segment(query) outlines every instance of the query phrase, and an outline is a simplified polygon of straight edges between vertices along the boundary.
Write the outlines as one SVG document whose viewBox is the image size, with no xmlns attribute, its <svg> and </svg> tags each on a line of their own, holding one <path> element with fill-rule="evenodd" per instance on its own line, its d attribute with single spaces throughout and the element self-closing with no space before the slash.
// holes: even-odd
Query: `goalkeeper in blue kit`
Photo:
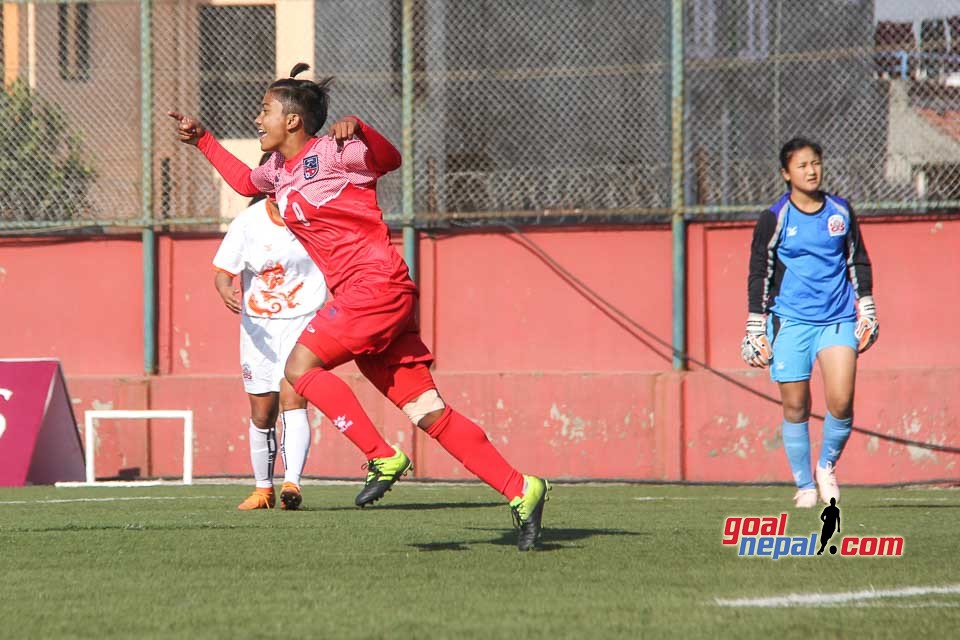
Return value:
<svg viewBox="0 0 960 640">
<path fill-rule="evenodd" d="M 813 141 L 795 137 L 783 146 L 780 153 L 781 174 L 789 190 L 759 218 L 753 233 L 748 281 L 748 317 L 742 347 L 743 360 L 752 367 L 770 367 L 771 377 L 779 386 L 783 410 L 782 432 L 784 447 L 797 488 L 795 506 L 808 509 L 817 505 L 817 489 L 825 504 L 840 497 L 835 468 L 851 432 L 857 357 L 877 340 L 879 329 L 872 293 L 872 267 L 852 207 L 842 198 L 822 191 L 822 147 Z M 812 472 L 808 424 L 811 408 L 810 379 L 814 361 L 819 364 L 824 383 L 827 410 L 820 456 Z"/>
</svg>

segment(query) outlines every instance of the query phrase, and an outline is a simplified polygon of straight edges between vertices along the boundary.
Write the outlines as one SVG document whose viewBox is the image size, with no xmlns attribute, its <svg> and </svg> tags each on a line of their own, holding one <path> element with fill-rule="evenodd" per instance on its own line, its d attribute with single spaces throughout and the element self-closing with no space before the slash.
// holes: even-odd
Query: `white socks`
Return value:
<svg viewBox="0 0 960 640">
<path fill-rule="evenodd" d="M 283 437 L 282 450 L 285 472 L 284 481 L 293 483 L 300 487 L 301 476 L 307 459 L 310 446 L 311 432 L 306 409 L 295 409 L 282 412 L 281 417 L 283 425 Z"/>
<path fill-rule="evenodd" d="M 276 454 L 276 429 L 258 429 L 251 419 L 250 423 L 249 436 L 250 456 L 257 488 L 273 488 L 273 481 L 274 465 Z"/>
</svg>

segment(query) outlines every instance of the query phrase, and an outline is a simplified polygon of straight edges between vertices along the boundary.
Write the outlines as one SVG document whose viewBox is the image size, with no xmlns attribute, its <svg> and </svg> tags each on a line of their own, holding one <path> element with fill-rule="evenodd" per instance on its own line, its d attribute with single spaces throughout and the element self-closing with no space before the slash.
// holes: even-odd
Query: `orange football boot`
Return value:
<svg viewBox="0 0 960 640">
<path fill-rule="evenodd" d="M 302 497 L 299 486 L 291 482 L 284 482 L 281 489 L 280 495 L 281 509 L 288 510 L 297 510 L 302 502 Z"/>
<path fill-rule="evenodd" d="M 238 510 L 272 509 L 275 504 L 275 493 L 273 488 L 257 488 L 238 506 Z"/>
</svg>

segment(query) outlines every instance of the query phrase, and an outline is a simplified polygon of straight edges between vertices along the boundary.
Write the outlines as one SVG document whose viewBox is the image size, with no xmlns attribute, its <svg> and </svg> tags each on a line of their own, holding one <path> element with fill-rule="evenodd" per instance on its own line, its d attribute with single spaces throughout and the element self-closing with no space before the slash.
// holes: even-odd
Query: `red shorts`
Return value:
<svg viewBox="0 0 960 640">
<path fill-rule="evenodd" d="M 428 367 L 433 360 L 432 354 L 420 338 L 415 316 L 417 295 L 413 291 L 387 287 L 378 288 L 354 285 L 319 310 L 297 340 L 321 359 L 328 370 L 351 360 L 356 360 L 359 369 L 380 391 L 399 407 L 435 386 Z"/>
</svg>

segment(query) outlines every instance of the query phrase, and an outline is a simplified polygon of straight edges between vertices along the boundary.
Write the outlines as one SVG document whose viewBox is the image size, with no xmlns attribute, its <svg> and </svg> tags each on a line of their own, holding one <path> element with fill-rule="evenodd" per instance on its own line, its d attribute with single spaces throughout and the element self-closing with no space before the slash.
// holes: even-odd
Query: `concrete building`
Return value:
<svg viewBox="0 0 960 640">
<path fill-rule="evenodd" d="M 252 165 L 261 157 L 253 123 L 259 107 L 261 92 L 272 79 L 286 74 L 296 61 L 313 62 L 313 2 L 308 0 L 238 0 L 205 2 L 155 2 L 152 17 L 153 49 L 153 156 L 155 213 L 161 217 L 213 217 L 232 214 L 245 206 L 245 200 L 226 188 L 200 155 L 174 141 L 173 122 L 164 113 L 172 108 L 200 116 L 227 148 Z M 3 71 L 6 84 L 19 77 L 27 80 L 37 95 L 61 107 L 86 151 L 97 176 L 91 196 L 94 206 L 90 218 L 140 218 L 141 146 L 140 6 L 134 2 L 3 5 Z"/>
</svg>

